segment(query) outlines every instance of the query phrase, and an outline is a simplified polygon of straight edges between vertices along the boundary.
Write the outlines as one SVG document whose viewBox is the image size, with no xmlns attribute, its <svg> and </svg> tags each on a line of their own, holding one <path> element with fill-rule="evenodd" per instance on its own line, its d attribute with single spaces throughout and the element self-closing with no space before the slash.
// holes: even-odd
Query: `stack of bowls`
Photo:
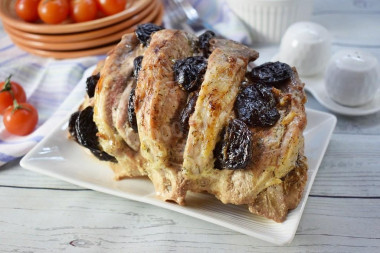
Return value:
<svg viewBox="0 0 380 253">
<path fill-rule="evenodd" d="M 123 34 L 133 32 L 138 24 L 151 22 L 161 26 L 163 14 L 163 5 L 160 0 L 129 0 L 125 10 L 119 13 L 109 16 L 96 19 L 92 21 L 77 23 L 68 20 L 61 24 L 54 25 L 50 25 L 40 22 L 32 23 L 28 23 L 22 20 L 16 15 L 15 8 L 15 4 L 16 0 L 0 0 L 0 16 L 5 30 L 16 45 L 27 52 L 40 56 L 57 58 L 59 59 L 80 57 L 107 53 L 111 49 L 119 42 Z"/>
</svg>

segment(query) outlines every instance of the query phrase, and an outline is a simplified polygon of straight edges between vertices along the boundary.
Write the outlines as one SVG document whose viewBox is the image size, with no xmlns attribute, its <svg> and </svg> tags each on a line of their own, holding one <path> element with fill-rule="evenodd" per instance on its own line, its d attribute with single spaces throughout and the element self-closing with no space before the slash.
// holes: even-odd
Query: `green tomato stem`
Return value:
<svg viewBox="0 0 380 253">
<path fill-rule="evenodd" d="M 11 73 L 5 81 L 4 87 L 3 88 L 0 92 L 0 93 L 3 92 L 9 92 L 11 95 L 13 100 L 15 99 L 14 94 L 12 88 L 11 82 L 10 82 L 12 75 Z"/>
<path fill-rule="evenodd" d="M 22 109 L 26 110 L 30 112 L 31 110 L 28 108 L 19 104 L 17 100 L 14 98 L 13 99 L 13 105 L 12 116 L 15 112 L 16 111 Z"/>
</svg>

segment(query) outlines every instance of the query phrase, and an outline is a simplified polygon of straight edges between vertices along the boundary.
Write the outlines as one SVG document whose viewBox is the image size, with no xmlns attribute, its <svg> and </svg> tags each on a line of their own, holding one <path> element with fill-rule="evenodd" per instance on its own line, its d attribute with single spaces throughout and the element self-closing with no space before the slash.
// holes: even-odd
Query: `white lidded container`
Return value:
<svg viewBox="0 0 380 253">
<path fill-rule="evenodd" d="M 298 73 L 302 76 L 312 76 L 321 73 L 325 68 L 329 60 L 331 52 L 331 36 L 326 28 L 316 23 L 303 21 L 292 24 L 286 31 L 281 41 L 279 54 L 278 55 L 278 60 L 286 63 L 297 68 Z"/>
<path fill-rule="evenodd" d="M 252 41 L 260 43 L 276 43 L 280 42 L 282 36 L 288 27 L 292 24 L 299 21 L 305 21 L 309 20 L 313 9 L 313 0 L 226 0 L 230 7 L 238 17 L 242 19 L 242 21 L 248 25 L 252 32 Z"/>
</svg>

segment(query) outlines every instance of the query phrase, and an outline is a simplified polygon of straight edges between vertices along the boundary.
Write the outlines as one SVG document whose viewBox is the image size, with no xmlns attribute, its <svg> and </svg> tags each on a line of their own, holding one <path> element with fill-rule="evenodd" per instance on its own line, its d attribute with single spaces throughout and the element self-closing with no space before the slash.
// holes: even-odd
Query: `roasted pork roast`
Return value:
<svg viewBox="0 0 380 253">
<path fill-rule="evenodd" d="M 307 178 L 307 161 L 304 155 L 304 144 L 303 131 L 306 125 L 305 103 L 306 97 L 296 70 L 283 63 L 273 62 L 254 67 L 251 63 L 259 57 L 258 52 L 242 44 L 229 40 L 214 37 L 214 33 L 208 31 L 199 37 L 183 31 L 166 29 L 150 24 L 139 25 L 135 33 L 124 35 L 120 42 L 97 67 L 87 83 L 88 94 L 78 111 L 70 120 L 69 132 L 75 140 L 87 148 L 79 138 L 91 138 L 91 151 L 112 168 L 116 179 L 141 176 L 147 176 L 153 183 L 158 197 L 166 201 L 172 201 L 184 206 L 187 192 L 204 192 L 215 195 L 220 201 L 237 205 L 246 204 L 251 212 L 280 222 L 284 221 L 289 210 L 294 209 L 300 201 Z M 81 134 L 82 129 L 89 128 L 78 120 L 84 109 L 95 127 L 91 134 Z"/>
</svg>

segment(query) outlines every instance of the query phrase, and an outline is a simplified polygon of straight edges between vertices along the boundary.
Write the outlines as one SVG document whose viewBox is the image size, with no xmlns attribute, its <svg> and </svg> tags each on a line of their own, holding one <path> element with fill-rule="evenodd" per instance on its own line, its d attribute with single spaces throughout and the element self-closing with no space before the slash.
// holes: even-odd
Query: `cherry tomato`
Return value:
<svg viewBox="0 0 380 253">
<path fill-rule="evenodd" d="M 41 0 L 38 7 L 38 13 L 41 20 L 48 24 L 57 24 L 63 22 L 68 17 L 69 11 L 69 4 L 68 0 Z"/>
<path fill-rule="evenodd" d="M 98 8 L 95 0 L 71 0 L 70 5 L 70 12 L 71 16 L 75 22 L 83 22 L 93 20 L 97 17 Z"/>
<path fill-rule="evenodd" d="M 26 95 L 24 90 L 21 85 L 15 82 L 11 81 L 11 76 L 9 76 L 4 82 L 0 82 L 0 114 L 4 114 L 3 113 L 5 109 L 13 104 L 13 99 L 15 99 L 19 102 L 21 103 L 26 101 Z"/>
<path fill-rule="evenodd" d="M 97 0 L 97 1 L 102 12 L 108 16 L 111 15 L 115 14 L 124 10 L 126 6 L 127 0 Z"/>
<path fill-rule="evenodd" d="M 22 136 L 30 134 L 36 126 L 38 121 L 38 113 L 34 106 L 30 104 L 26 103 L 19 103 L 15 102 L 14 105 L 9 107 L 5 110 L 3 118 L 3 122 L 7 131 L 13 134 Z"/>
<path fill-rule="evenodd" d="M 33 22 L 37 20 L 38 20 L 39 16 L 38 15 L 38 5 L 40 1 L 41 0 L 17 0 L 16 4 L 15 5 L 16 14 L 22 19 L 25 21 L 29 22 Z"/>
</svg>

